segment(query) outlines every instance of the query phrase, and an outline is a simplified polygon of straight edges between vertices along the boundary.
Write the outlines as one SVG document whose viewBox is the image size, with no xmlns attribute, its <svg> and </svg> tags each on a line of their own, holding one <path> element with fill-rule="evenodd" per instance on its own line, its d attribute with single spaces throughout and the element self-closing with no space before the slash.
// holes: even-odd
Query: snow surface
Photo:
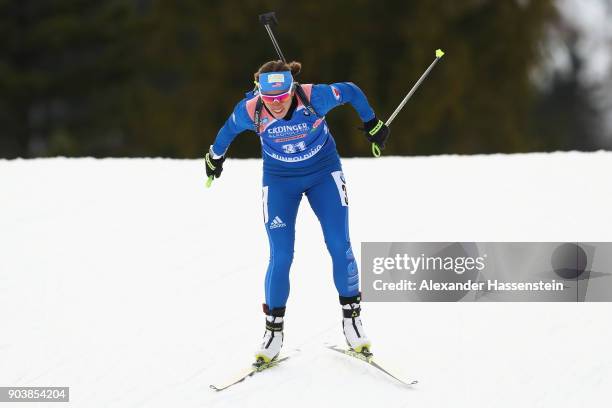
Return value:
<svg viewBox="0 0 612 408">
<path fill-rule="evenodd" d="M 57 159 L 0 161 L 0 386 L 71 386 L 70 407 L 447 407 L 609 407 L 612 384 L 612 303 L 365 303 L 363 320 L 378 359 L 400 375 L 421 381 L 411 389 L 405 389 L 366 365 L 325 349 L 324 342 L 342 344 L 340 312 L 320 228 L 305 199 L 300 208 L 291 293 L 287 309 L 285 350 L 302 350 L 284 364 L 226 391 L 215 393 L 208 384 L 221 382 L 247 365 L 263 333 L 263 279 L 268 259 L 267 238 L 261 221 L 261 160 L 227 160 L 223 177 L 206 190 L 202 161 L 155 159 Z M 361 241 L 612 241 L 611 152 L 574 153 L 361 159 L 343 160 L 351 205 L 350 224 L 354 250 L 359 260 Z"/>
</svg>

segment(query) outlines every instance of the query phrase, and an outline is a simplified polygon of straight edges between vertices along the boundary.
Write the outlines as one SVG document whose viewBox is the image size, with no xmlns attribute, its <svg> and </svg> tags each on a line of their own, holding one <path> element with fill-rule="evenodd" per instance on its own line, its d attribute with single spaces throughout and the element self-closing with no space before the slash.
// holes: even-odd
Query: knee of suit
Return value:
<svg viewBox="0 0 612 408">
<path fill-rule="evenodd" d="M 294 254 L 293 250 L 280 249 L 276 249 L 271 253 L 270 260 L 270 265 L 273 265 L 275 269 L 278 268 L 285 269 L 289 269 L 292 263 Z"/>
<path fill-rule="evenodd" d="M 325 241 L 329 252 L 333 258 L 342 259 L 347 256 L 347 252 L 350 247 L 350 243 L 342 238 L 340 239 L 328 239 Z"/>
</svg>

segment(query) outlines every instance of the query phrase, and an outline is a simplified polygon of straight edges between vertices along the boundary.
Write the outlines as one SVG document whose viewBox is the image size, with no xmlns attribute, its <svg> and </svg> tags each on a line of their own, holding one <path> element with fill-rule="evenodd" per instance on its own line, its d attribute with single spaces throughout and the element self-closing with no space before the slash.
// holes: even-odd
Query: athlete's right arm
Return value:
<svg viewBox="0 0 612 408">
<path fill-rule="evenodd" d="M 229 146 L 238 134 L 245 130 L 254 130 L 254 124 L 247 112 L 246 105 L 247 97 L 236 105 L 233 112 L 219 131 L 215 139 L 214 143 L 210 146 L 209 151 L 205 156 L 206 173 L 208 178 L 206 185 L 209 188 L 214 178 L 219 178 L 223 169 L 223 163 L 225 159 L 225 155 Z"/>
<path fill-rule="evenodd" d="M 236 105 L 233 112 L 219 131 L 213 144 L 210 149 L 213 158 L 218 158 L 225 155 L 229 146 L 238 134 L 246 130 L 254 130 L 254 125 L 253 121 L 248 114 L 246 107 L 247 98 L 245 98 Z"/>
</svg>

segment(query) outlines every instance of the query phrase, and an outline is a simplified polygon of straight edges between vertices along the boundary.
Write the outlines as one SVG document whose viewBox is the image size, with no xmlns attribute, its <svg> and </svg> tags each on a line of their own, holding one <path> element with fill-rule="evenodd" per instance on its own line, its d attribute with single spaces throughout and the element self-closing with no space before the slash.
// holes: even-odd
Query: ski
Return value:
<svg viewBox="0 0 612 408">
<path fill-rule="evenodd" d="M 211 384 L 210 388 L 218 392 L 224 390 L 245 380 L 245 379 L 265 370 L 276 366 L 282 362 L 290 358 L 290 356 L 286 356 L 279 359 L 276 359 L 268 363 L 260 362 L 262 363 L 253 363 L 250 368 L 245 370 L 232 379 L 223 384 L 219 385 L 215 385 Z"/>
<path fill-rule="evenodd" d="M 362 361 L 382 372 L 388 376 L 394 379 L 404 385 L 409 386 L 417 384 L 419 382 L 416 380 L 412 380 L 406 381 L 399 378 L 392 374 L 373 360 L 373 354 L 368 352 L 369 353 L 359 353 L 351 349 L 345 349 L 334 345 L 330 345 L 326 347 L 329 349 L 357 359 Z"/>
</svg>

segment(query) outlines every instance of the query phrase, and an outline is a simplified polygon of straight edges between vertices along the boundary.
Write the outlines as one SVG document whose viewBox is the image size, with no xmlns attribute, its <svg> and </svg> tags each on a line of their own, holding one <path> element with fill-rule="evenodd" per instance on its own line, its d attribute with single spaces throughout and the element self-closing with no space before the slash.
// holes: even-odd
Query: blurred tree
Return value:
<svg viewBox="0 0 612 408">
<path fill-rule="evenodd" d="M 132 9 L 124 1 L 60 0 L 49 1 L 29 0 L 12 1 L 0 0 L 0 47 L 3 51 L 0 58 L 0 152 L 4 157 L 51 155 L 96 155 L 111 154 L 120 150 L 124 131 L 122 119 L 123 111 L 121 104 L 122 88 L 134 67 L 133 38 L 134 31 Z"/>
<path fill-rule="evenodd" d="M 266 61 L 277 57 L 256 15 L 274 9 L 281 23 L 275 31 L 286 58 L 303 62 L 300 82 L 328 83 L 349 80 L 362 87 L 380 118 L 387 118 L 434 57 L 436 47 L 448 52 L 393 124 L 392 137 L 385 154 L 419 154 L 513 152 L 556 148 L 554 139 L 541 143 L 533 136 L 532 111 L 538 99 L 528 73 L 539 60 L 538 46 L 548 25 L 555 22 L 554 0 L 456 0 L 451 2 L 342 0 L 325 2 L 223 1 L 114 0 L 103 2 L 75 0 L 0 2 L 0 44 L 5 52 L 0 58 L 0 155 L 7 157 L 57 154 L 201 157 L 242 95 L 252 87 L 252 73 Z M 360 130 L 357 114 L 348 107 L 331 111 L 328 120 L 342 156 L 369 155 L 369 147 Z M 229 152 L 233 157 L 253 157 L 259 154 L 259 139 L 252 133 L 236 139 Z"/>
<path fill-rule="evenodd" d="M 583 63 L 574 50 L 571 50 L 570 55 L 571 64 L 568 72 L 555 72 L 552 83 L 538 94 L 534 108 L 534 134 L 537 134 L 540 145 L 536 147 L 541 149 L 553 146 L 566 150 L 597 150 L 600 145 L 600 120 L 602 115 L 593 98 L 596 89 L 586 85 L 578 78 Z"/>
<path fill-rule="evenodd" d="M 585 77 L 584 73 L 585 59 L 578 50 L 580 36 L 576 29 L 568 25 L 563 24 L 556 28 L 555 34 L 559 36 L 563 49 L 555 51 L 565 53 L 567 57 L 567 66 L 553 69 L 545 75 L 546 79 L 538 87 L 533 106 L 533 134 L 537 136 L 538 144 L 535 148 L 540 150 L 554 148 L 562 150 L 575 150 L 586 151 L 612 147 L 610 141 L 605 139 L 605 106 L 597 100 L 600 85 L 596 82 L 590 83 Z"/>
</svg>

